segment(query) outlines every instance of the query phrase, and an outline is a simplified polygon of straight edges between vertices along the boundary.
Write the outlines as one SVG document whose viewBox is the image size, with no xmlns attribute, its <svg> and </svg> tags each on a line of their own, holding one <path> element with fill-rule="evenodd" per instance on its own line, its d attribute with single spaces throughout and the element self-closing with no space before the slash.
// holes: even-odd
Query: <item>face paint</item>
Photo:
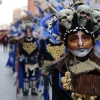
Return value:
<svg viewBox="0 0 100 100">
<path fill-rule="evenodd" d="M 32 36 L 32 32 L 28 29 L 27 28 L 26 35 L 28 38 Z"/>
<path fill-rule="evenodd" d="M 81 34 L 80 30 L 78 33 L 79 41 L 80 48 L 82 45 Z"/>
<path fill-rule="evenodd" d="M 91 51 L 92 47 L 89 49 L 83 49 L 83 48 L 75 50 L 71 50 L 69 49 L 70 52 L 74 55 L 78 57 L 84 57 Z"/>
<path fill-rule="evenodd" d="M 84 57 L 91 51 L 92 47 L 92 40 L 91 36 L 88 35 L 81 31 L 79 31 L 76 33 L 68 36 L 67 42 L 67 46 L 66 46 L 69 50 L 70 52 L 76 56 L 80 57 Z"/>
</svg>

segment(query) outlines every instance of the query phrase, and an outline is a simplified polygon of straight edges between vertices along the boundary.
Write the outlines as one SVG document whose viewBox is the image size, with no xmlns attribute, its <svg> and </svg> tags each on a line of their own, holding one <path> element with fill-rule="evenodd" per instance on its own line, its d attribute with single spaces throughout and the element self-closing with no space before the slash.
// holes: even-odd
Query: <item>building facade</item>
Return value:
<svg viewBox="0 0 100 100">
<path fill-rule="evenodd" d="M 34 15 L 39 14 L 39 12 L 36 6 L 36 5 L 40 5 L 39 6 L 42 10 L 46 10 L 48 7 L 48 5 L 43 1 L 45 0 L 28 0 L 28 11 L 29 11 Z"/>
<path fill-rule="evenodd" d="M 19 19 L 25 16 L 26 15 L 23 10 L 27 10 L 27 6 L 25 6 L 21 8 L 17 8 L 13 10 L 13 22 L 15 19 Z"/>
</svg>

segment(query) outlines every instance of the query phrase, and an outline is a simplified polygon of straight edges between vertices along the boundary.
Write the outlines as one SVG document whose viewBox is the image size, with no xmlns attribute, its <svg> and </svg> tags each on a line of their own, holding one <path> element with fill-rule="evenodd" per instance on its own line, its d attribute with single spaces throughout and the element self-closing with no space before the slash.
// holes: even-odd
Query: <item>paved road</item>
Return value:
<svg viewBox="0 0 100 100">
<path fill-rule="evenodd" d="M 0 69 L 1 67 L 0 72 L 0 100 L 43 100 L 43 97 L 41 96 L 31 96 L 30 93 L 27 97 L 26 95 L 24 98 L 22 94 L 18 95 L 17 99 L 16 96 L 14 84 L 15 78 L 13 77 L 13 73 L 11 69 L 12 68 L 9 68 L 5 66 L 8 58 L 8 52 L 4 52 L 3 49 L 2 45 L 0 45 Z"/>
</svg>

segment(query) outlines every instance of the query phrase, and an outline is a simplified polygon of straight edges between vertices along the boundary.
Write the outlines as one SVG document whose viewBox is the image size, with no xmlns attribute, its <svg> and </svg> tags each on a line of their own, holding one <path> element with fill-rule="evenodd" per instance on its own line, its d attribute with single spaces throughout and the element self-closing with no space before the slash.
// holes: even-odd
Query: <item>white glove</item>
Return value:
<svg viewBox="0 0 100 100">
<path fill-rule="evenodd" d="M 18 74 L 18 72 L 14 72 L 14 78 L 16 78 Z"/>
</svg>

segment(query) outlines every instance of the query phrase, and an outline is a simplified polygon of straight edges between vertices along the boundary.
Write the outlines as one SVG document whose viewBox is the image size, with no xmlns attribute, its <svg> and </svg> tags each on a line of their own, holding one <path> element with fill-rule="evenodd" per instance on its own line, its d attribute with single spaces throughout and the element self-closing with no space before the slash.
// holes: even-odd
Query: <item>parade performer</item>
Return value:
<svg viewBox="0 0 100 100">
<path fill-rule="evenodd" d="M 25 35 L 19 42 L 17 53 L 16 62 L 16 86 L 19 86 L 16 88 L 20 90 L 21 88 L 24 96 L 28 95 L 30 87 L 31 89 L 31 94 L 33 95 L 37 95 L 36 89 L 37 90 L 36 84 L 37 84 L 36 82 L 38 79 L 40 75 L 39 66 L 38 68 L 37 59 L 37 55 L 39 50 L 39 46 L 38 41 L 36 38 L 34 38 L 32 34 L 33 30 L 33 24 L 31 22 L 27 21 L 22 25 L 22 27 L 23 31 Z"/>
<path fill-rule="evenodd" d="M 100 63 L 100 53 L 98 48 L 100 48 L 100 39 L 99 35 L 100 23 L 99 25 L 100 12 L 91 9 L 90 6 L 84 4 L 79 6 L 75 12 L 71 9 L 64 9 L 62 10 L 57 13 L 57 17 L 59 21 L 59 30 L 61 34 L 63 42 L 66 48 L 66 55 L 57 61 L 52 62 L 47 68 L 47 71 L 53 70 L 51 71 L 52 79 L 52 100 L 67 100 L 65 99 L 72 100 L 99 100 L 100 93 L 99 91 Z"/>
<path fill-rule="evenodd" d="M 9 32 L 8 30 L 9 34 L 8 32 L 9 42 L 9 48 L 10 46 L 9 51 L 9 55 L 8 60 L 6 64 L 6 66 L 8 66 L 12 68 L 13 72 L 15 72 L 15 66 L 16 56 L 16 52 L 18 45 L 18 40 L 23 37 L 23 35 L 20 27 L 21 21 L 19 22 L 18 20 L 14 20 L 14 23 L 9 26 Z"/>
<path fill-rule="evenodd" d="M 40 49 L 38 59 L 41 69 L 41 75 L 43 76 L 44 86 L 44 100 L 52 100 L 52 89 L 50 80 L 52 76 L 50 74 L 46 73 L 45 72 L 45 66 L 52 61 L 59 59 L 64 53 L 64 46 L 62 42 L 57 40 L 59 36 L 59 35 L 58 31 L 56 27 L 57 25 L 56 26 L 57 22 L 57 19 L 55 15 L 51 15 L 51 16 L 47 14 L 47 16 L 45 16 L 45 18 L 41 21 L 42 23 L 40 34 Z"/>
</svg>

